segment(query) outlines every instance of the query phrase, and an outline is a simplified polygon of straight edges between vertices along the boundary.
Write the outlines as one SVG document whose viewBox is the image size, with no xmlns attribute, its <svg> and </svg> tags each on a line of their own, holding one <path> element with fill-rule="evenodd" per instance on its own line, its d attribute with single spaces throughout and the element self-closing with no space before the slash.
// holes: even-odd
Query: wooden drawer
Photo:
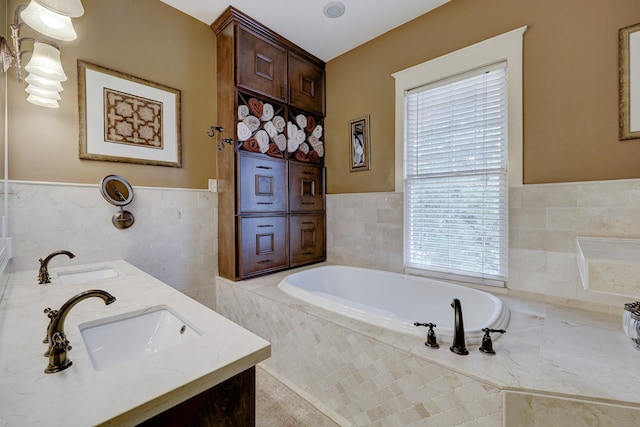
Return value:
<svg viewBox="0 0 640 427">
<path fill-rule="evenodd" d="M 242 278 L 288 267 L 288 232 L 286 216 L 274 216 L 272 217 L 242 217 L 238 218 L 239 236 L 239 276 Z"/>
<path fill-rule="evenodd" d="M 324 210 L 324 168 L 291 161 L 289 164 L 289 204 L 291 212 L 311 212 Z"/>
<path fill-rule="evenodd" d="M 238 209 L 239 213 L 287 212 L 287 161 L 276 159 L 265 156 L 240 153 L 238 163 L 237 178 Z"/>
<path fill-rule="evenodd" d="M 243 87 L 269 96 L 282 101 L 287 101 L 287 52 L 284 48 L 269 41 L 241 27 L 238 27 L 238 36 L 237 51 L 238 63 L 236 68 L 238 85 Z"/>
<path fill-rule="evenodd" d="M 304 214 L 306 215 L 290 215 L 290 266 L 292 267 L 313 262 L 323 261 L 326 257 L 325 248 L 325 219 L 324 215 Z"/>
<path fill-rule="evenodd" d="M 293 53 L 289 52 L 288 59 L 289 87 L 290 87 L 289 100 L 290 104 L 308 111 L 324 115 L 324 92 L 324 70 L 316 65 L 298 56 Z"/>
</svg>

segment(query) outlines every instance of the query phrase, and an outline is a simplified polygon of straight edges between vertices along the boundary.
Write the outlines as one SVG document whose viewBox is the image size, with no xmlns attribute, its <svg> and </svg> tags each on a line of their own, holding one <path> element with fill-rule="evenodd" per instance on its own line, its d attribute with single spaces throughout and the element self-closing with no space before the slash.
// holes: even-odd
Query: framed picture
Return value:
<svg viewBox="0 0 640 427">
<path fill-rule="evenodd" d="M 619 113 L 619 136 L 620 140 L 636 139 L 640 138 L 640 24 L 636 24 L 619 30 L 619 96 L 620 100 Z"/>
<path fill-rule="evenodd" d="M 179 90 L 83 61 L 78 60 L 78 85 L 80 128 L 80 159 L 121 162 L 174 167 L 181 167 L 181 94 Z"/>
<path fill-rule="evenodd" d="M 369 119 L 369 115 L 349 121 L 350 143 L 350 172 L 365 171 L 370 169 L 370 142 Z"/>
</svg>

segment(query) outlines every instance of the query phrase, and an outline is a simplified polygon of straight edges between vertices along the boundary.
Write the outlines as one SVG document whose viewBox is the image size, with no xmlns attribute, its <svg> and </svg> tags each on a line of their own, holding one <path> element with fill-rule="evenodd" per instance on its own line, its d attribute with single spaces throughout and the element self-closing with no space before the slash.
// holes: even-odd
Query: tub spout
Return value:
<svg viewBox="0 0 640 427">
<path fill-rule="evenodd" d="M 65 250 L 59 250 L 54 252 L 53 252 L 43 259 L 41 258 L 39 259 L 40 265 L 38 276 L 38 283 L 43 284 L 50 283 L 50 277 L 48 271 L 48 264 L 52 258 L 58 255 L 62 255 L 62 254 L 66 255 L 71 259 L 75 257 L 75 255 L 69 251 Z"/>
<path fill-rule="evenodd" d="M 457 354 L 461 355 L 465 355 L 470 354 L 466 348 L 462 309 L 459 299 L 454 298 L 451 304 L 451 307 L 454 308 L 454 333 L 453 344 L 450 348 L 451 351 Z"/>
</svg>

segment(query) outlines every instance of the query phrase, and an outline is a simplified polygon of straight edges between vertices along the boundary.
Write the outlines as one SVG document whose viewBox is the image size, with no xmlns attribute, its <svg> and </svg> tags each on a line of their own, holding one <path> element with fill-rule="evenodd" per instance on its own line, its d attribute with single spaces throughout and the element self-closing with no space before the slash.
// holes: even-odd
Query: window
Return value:
<svg viewBox="0 0 640 427">
<path fill-rule="evenodd" d="M 503 286 L 507 275 L 507 198 L 508 186 L 522 185 L 522 35 L 527 27 L 516 30 L 395 74 L 396 82 L 396 191 L 405 191 L 405 268 L 408 272 L 469 282 Z"/>
<path fill-rule="evenodd" d="M 506 63 L 498 64 L 408 91 L 405 97 L 406 106 L 405 123 L 405 263 L 408 268 L 424 269 L 434 273 L 503 281 L 506 275 L 507 148 L 506 139 L 507 126 Z"/>
</svg>

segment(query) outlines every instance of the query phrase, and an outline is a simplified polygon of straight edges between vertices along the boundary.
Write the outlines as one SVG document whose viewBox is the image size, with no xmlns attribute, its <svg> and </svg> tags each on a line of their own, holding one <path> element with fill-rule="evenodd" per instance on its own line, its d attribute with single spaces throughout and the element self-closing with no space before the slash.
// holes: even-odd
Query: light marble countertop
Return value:
<svg viewBox="0 0 640 427">
<path fill-rule="evenodd" d="M 12 426 L 51 425 L 86 426 L 91 425 L 132 425 L 154 416 L 199 393 L 212 387 L 268 358 L 271 350 L 268 342 L 124 261 L 115 261 L 88 265 L 51 269 L 52 284 L 37 285 L 37 271 L 12 272 L 0 310 L 0 425 Z M 100 371 L 94 369 L 77 325 L 89 321 L 113 316 L 159 305 L 167 305 L 203 334 L 170 348 Z M 70 310 L 65 323 L 65 331 L 73 349 L 67 354 L 73 365 L 64 371 L 52 374 L 43 373 L 49 359 L 42 355 L 48 347 L 42 343 L 49 320 L 42 310 L 47 307 L 58 309 L 71 297 L 87 289 L 102 289 L 116 297 L 114 304 L 106 305 L 100 298 L 89 298 L 80 302 Z M 118 271 L 120 276 L 76 285 L 63 285 L 58 281 L 57 272 L 95 269 L 108 265 Z"/>
<path fill-rule="evenodd" d="M 307 312 L 399 348 L 419 357 L 457 372 L 506 390 L 544 394 L 568 398 L 585 398 L 598 401 L 636 405 L 640 403 L 637 387 L 640 382 L 640 353 L 625 335 L 621 325 L 621 316 L 560 306 L 503 295 L 496 294 L 511 311 L 511 320 L 504 335 L 492 334 L 495 356 L 479 353 L 479 345 L 467 345 L 470 355 L 460 356 L 448 351 L 452 343 L 446 339 L 438 337 L 440 348 L 436 350 L 426 347 L 423 339 L 393 332 L 336 314 L 297 299 L 277 289 L 277 285 L 283 277 L 294 272 L 327 264 L 323 263 L 244 281 L 240 287 L 270 299 Z M 237 287 L 241 285 L 217 277 Z"/>
</svg>

